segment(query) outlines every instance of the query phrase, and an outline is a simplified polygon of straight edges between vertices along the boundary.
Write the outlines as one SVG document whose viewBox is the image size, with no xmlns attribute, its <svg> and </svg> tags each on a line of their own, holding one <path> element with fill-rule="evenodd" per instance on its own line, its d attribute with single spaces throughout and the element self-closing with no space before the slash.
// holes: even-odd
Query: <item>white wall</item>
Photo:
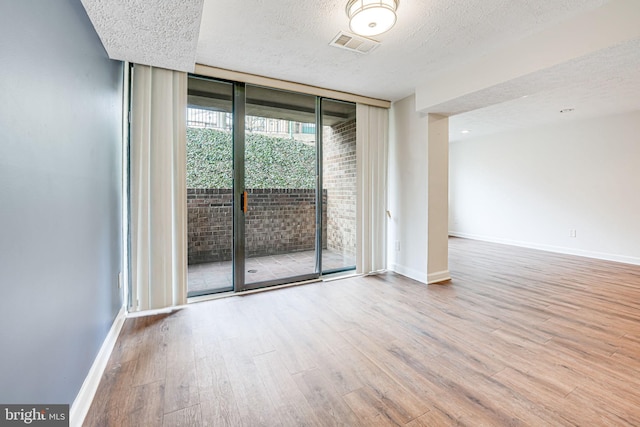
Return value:
<svg viewBox="0 0 640 427">
<path fill-rule="evenodd" d="M 428 125 L 426 117 L 422 117 L 415 111 L 415 95 L 393 103 L 390 112 L 390 129 L 389 152 L 388 209 L 391 215 L 388 225 L 388 265 L 390 269 L 404 275 L 426 283 L 427 279 L 427 136 Z"/>
<path fill-rule="evenodd" d="M 426 167 L 428 171 L 428 194 L 427 203 L 428 207 L 427 252 L 427 283 L 431 284 L 447 281 L 451 279 L 449 271 L 448 258 L 448 174 L 449 130 L 448 117 L 433 114 L 429 114 L 427 119 L 428 125 L 427 133 L 428 137 L 428 161 Z"/>
<path fill-rule="evenodd" d="M 640 264 L 640 111 L 631 113 L 490 136 L 450 144 L 450 211 L 449 218 L 450 234 L 611 260 Z M 571 229 L 576 230 L 576 237 L 570 237 Z"/>
</svg>

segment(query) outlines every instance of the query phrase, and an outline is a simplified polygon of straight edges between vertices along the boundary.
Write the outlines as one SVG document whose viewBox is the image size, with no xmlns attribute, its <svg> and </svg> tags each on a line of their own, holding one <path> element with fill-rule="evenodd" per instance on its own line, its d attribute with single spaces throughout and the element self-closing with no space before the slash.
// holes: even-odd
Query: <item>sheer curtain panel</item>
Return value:
<svg viewBox="0 0 640 427">
<path fill-rule="evenodd" d="M 387 176 L 388 129 L 389 109 L 357 104 L 356 115 L 357 202 L 357 231 L 356 272 L 366 274 L 386 270 L 386 232 Z"/>
<path fill-rule="evenodd" d="M 131 298 L 130 311 L 139 311 L 166 308 L 186 303 L 187 248 L 186 243 L 186 130 L 187 73 L 135 64 L 132 73 L 132 85 L 130 137 L 131 259 Z"/>
</svg>

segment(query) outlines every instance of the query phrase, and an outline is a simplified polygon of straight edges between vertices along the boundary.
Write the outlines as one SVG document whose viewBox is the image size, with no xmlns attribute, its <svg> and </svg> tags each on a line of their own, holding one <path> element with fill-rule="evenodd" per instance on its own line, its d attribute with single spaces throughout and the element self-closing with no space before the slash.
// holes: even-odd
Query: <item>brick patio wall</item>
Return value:
<svg viewBox="0 0 640 427">
<path fill-rule="evenodd" d="M 350 120 L 325 129 L 323 141 L 323 186 L 327 194 L 327 248 L 351 256 L 355 256 L 356 238 L 356 120 Z"/>
<path fill-rule="evenodd" d="M 249 257 L 264 256 L 310 250 L 315 249 L 315 189 L 249 189 L 249 206 L 245 224 L 247 241 L 245 250 Z M 194 264 L 218 261 L 228 261 L 232 259 L 233 220 L 232 211 L 232 189 L 187 189 L 188 228 L 188 264 Z M 327 204 L 327 192 L 323 191 L 323 224 L 326 224 Z M 326 240 L 327 232 L 323 229 L 323 248 L 327 247 Z"/>
</svg>

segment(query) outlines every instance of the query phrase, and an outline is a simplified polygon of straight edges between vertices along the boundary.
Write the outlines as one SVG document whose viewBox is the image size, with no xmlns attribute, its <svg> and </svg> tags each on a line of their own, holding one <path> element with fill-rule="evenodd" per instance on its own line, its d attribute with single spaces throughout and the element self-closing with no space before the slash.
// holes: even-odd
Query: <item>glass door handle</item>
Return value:
<svg viewBox="0 0 640 427">
<path fill-rule="evenodd" d="M 246 214 L 248 209 L 248 194 L 246 190 L 241 194 L 241 198 L 240 202 L 241 206 L 241 211 Z"/>
</svg>

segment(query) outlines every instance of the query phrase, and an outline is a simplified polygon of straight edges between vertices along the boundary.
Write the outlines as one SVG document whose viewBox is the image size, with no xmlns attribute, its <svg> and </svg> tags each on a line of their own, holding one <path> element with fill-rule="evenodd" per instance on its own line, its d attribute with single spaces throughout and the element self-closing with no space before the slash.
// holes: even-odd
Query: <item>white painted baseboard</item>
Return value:
<svg viewBox="0 0 640 427">
<path fill-rule="evenodd" d="M 143 317 L 152 316 L 163 314 L 169 314 L 175 311 L 181 310 L 187 307 L 187 303 L 183 305 L 179 305 L 157 309 L 152 309 L 137 311 L 130 311 L 126 317 L 129 318 Z"/>
<path fill-rule="evenodd" d="M 543 244 L 539 244 L 530 242 L 513 240 L 511 239 L 497 238 L 489 236 L 480 235 L 450 231 L 449 236 L 458 237 L 489 242 L 509 245 L 541 250 L 570 255 L 581 256 L 591 258 L 636 265 L 640 265 L 640 258 L 621 255 L 598 252 Z"/>
<path fill-rule="evenodd" d="M 427 276 L 425 272 L 409 268 L 408 267 L 396 264 L 390 264 L 390 270 L 407 277 L 422 283 L 427 284 Z"/>
<path fill-rule="evenodd" d="M 451 278 L 449 270 L 444 270 L 446 271 L 442 271 L 428 274 L 427 277 L 427 283 L 429 284 L 433 284 L 440 283 L 446 281 L 451 280 Z"/>
<path fill-rule="evenodd" d="M 91 367 L 79 392 L 70 409 L 70 427 L 81 427 L 91 405 L 101 379 L 126 318 L 126 311 L 124 306 L 123 306 L 114 321 Z"/>
</svg>

